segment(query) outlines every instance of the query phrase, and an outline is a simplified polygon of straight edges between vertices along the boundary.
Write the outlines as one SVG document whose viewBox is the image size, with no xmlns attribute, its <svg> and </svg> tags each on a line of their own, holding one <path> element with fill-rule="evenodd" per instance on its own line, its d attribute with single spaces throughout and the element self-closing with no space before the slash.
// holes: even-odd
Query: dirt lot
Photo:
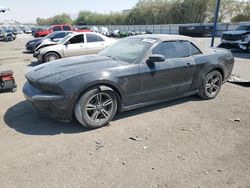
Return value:
<svg viewBox="0 0 250 188">
<path fill-rule="evenodd" d="M 185 187 L 233 187 L 250 188 L 250 87 L 245 87 L 228 83 L 224 84 L 219 96 L 215 100 L 205 101 L 196 96 L 186 98 L 124 113 L 117 116 L 110 126 L 96 130 L 87 130 L 75 122 L 69 123 L 60 123 L 51 119 L 47 119 L 42 116 L 26 101 L 22 94 L 22 87 L 25 81 L 24 74 L 35 64 L 31 54 L 23 54 L 25 41 L 31 37 L 20 35 L 16 41 L 7 43 L 0 42 L 0 70 L 13 69 L 18 86 L 17 93 L 0 93 L 0 187 L 116 187 L 169 187 L 174 188 Z M 249 75 L 250 69 L 250 54 L 235 53 L 236 60 L 235 70 L 239 70 L 239 65 L 244 64 L 247 68 L 243 74 Z M 232 118 L 240 118 L 240 122 L 229 121 Z M 137 140 L 130 139 L 131 136 Z"/>
</svg>

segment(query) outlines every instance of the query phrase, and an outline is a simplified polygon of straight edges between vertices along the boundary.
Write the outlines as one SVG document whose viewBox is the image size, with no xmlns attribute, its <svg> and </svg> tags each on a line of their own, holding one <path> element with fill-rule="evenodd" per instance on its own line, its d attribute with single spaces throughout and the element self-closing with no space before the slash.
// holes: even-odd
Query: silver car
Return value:
<svg viewBox="0 0 250 188">
<path fill-rule="evenodd" d="M 44 44 L 39 45 L 34 53 L 34 57 L 36 57 L 40 63 L 44 62 L 48 62 L 50 61 L 68 57 L 83 55 L 96 54 L 108 46 L 116 41 L 116 40 L 112 39 L 100 34 L 92 32 L 76 32 L 72 34 L 70 34 L 57 43 L 53 43 L 44 45 Z"/>
</svg>

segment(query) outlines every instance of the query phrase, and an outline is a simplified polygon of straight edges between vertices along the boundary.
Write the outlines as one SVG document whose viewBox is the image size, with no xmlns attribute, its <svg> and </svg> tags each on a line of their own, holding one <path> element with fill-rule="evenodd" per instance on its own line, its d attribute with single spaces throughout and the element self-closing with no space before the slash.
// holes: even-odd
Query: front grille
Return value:
<svg viewBox="0 0 250 188">
<path fill-rule="evenodd" d="M 234 41 L 241 40 L 241 36 L 243 35 L 239 34 L 223 34 L 222 39 L 230 41 Z"/>
</svg>

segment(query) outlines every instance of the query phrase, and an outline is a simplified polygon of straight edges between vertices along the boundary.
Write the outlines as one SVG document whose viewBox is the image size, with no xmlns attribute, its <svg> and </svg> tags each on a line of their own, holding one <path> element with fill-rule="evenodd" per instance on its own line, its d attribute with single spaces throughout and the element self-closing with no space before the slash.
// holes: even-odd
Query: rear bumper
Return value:
<svg viewBox="0 0 250 188">
<path fill-rule="evenodd" d="M 36 109 L 43 114 L 50 117 L 61 120 L 68 120 L 72 118 L 73 106 L 70 99 L 62 95 L 58 95 L 43 93 L 32 86 L 27 82 L 26 82 L 23 88 L 23 93 L 26 99 L 31 102 Z"/>
</svg>

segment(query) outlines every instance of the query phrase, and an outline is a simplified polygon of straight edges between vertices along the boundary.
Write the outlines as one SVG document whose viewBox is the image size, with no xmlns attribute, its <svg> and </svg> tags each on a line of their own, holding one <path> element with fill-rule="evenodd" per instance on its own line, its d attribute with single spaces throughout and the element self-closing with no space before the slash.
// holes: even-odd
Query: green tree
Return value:
<svg viewBox="0 0 250 188">
<path fill-rule="evenodd" d="M 69 15 L 64 13 L 63 14 L 54 16 L 55 17 L 47 18 L 48 19 L 40 18 L 38 17 L 36 20 L 37 24 L 40 25 L 48 25 L 63 24 L 72 24 L 73 22 Z"/>
</svg>

